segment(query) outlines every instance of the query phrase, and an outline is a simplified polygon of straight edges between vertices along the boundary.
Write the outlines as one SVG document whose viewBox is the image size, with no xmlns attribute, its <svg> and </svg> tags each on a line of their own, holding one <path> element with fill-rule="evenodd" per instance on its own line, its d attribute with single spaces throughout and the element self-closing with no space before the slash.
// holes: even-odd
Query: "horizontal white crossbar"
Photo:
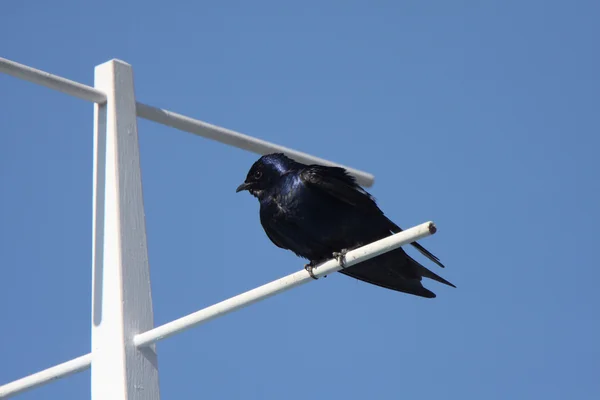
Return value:
<svg viewBox="0 0 600 400">
<path fill-rule="evenodd" d="M 310 164 L 318 164 L 343 167 L 352 175 L 356 177 L 358 183 L 364 186 L 372 186 L 374 182 L 374 175 L 335 163 L 275 144 L 247 135 L 214 125 L 166 110 L 153 107 L 137 102 L 137 115 L 142 118 L 149 120 L 184 131 L 188 132 L 226 144 L 253 152 L 261 155 L 278 152 L 282 152 L 299 162 Z"/>
<path fill-rule="evenodd" d="M 83 371 L 89 368 L 91 364 L 92 357 L 91 352 L 87 354 L 57 365 L 4 385 L 0 387 L 0 399 L 9 397 L 37 387 L 45 384 L 57 379 L 62 378 L 75 373 Z"/>
<path fill-rule="evenodd" d="M 308 271 L 304 269 L 300 271 L 287 276 L 218 303 L 135 336 L 133 341 L 136 346 L 146 346 L 195 326 L 209 321 L 295 287 L 309 282 L 313 280 Z M 436 232 L 435 225 L 431 222 L 427 222 L 348 252 L 345 256 L 344 263 L 345 267 L 349 267 L 428 236 Z M 319 265 L 313 269 L 313 274 L 318 278 L 339 271 L 342 267 L 337 259 L 333 259 Z"/>
<path fill-rule="evenodd" d="M 276 152 L 282 152 L 299 162 L 311 164 L 318 164 L 343 167 L 354 176 L 361 185 L 368 187 L 374 184 L 374 175 L 335 163 L 275 144 L 237 132 L 166 110 L 136 102 L 136 111 L 138 116 L 158 123 L 224 143 L 259 154 L 266 154 Z M 92 87 L 5 59 L 0 57 L 0 71 L 18 78 L 42 85 L 91 102 L 102 104 L 106 102 L 106 94 Z"/>
</svg>

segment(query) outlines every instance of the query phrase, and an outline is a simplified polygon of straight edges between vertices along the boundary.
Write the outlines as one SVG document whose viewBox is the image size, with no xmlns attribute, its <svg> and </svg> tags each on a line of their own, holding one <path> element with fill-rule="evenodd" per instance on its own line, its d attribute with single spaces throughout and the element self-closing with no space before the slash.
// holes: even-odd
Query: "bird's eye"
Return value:
<svg viewBox="0 0 600 400">
<path fill-rule="evenodd" d="M 256 179 L 260 179 L 262 176 L 262 171 L 256 171 L 254 174 L 254 176 Z"/>
</svg>

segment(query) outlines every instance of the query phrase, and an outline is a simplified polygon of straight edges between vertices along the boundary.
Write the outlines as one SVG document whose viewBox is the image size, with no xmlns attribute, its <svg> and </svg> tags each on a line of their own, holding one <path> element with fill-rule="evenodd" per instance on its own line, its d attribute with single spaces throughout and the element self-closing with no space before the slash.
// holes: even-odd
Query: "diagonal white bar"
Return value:
<svg viewBox="0 0 600 400">
<path fill-rule="evenodd" d="M 198 311 L 135 336 L 134 343 L 137 347 L 146 346 L 195 326 L 250 305 L 313 280 L 307 270 L 303 270 L 266 284 Z M 348 252 L 345 257 L 345 267 L 349 267 L 428 236 L 436 233 L 436 228 L 433 222 L 427 222 Z M 313 269 L 313 274 L 318 278 L 338 271 L 342 268 L 338 260 L 333 259 L 319 265 Z"/>
<path fill-rule="evenodd" d="M 154 348 L 150 347 L 140 350 L 133 345 L 133 336 L 153 327 L 153 315 L 140 163 L 133 75 L 131 66 L 119 60 L 113 60 L 95 67 L 95 86 L 107 94 L 106 105 L 95 105 L 94 150 L 93 234 L 92 261 L 92 353 L 91 384 L 92 400 L 159 400 L 159 393 L 157 356 Z"/>
<path fill-rule="evenodd" d="M 0 57 L 0 71 L 12 76 L 56 90 L 84 100 L 101 104 L 106 103 L 106 94 L 101 91 L 86 85 L 51 74 L 47 72 L 5 59 Z"/>
<path fill-rule="evenodd" d="M 0 399 L 3 399 L 43 385 L 51 381 L 59 379 L 78 372 L 84 371 L 90 367 L 92 357 L 90 353 L 71 360 L 46 369 L 4 385 L 0 386 Z"/>
<path fill-rule="evenodd" d="M 194 313 L 140 334 L 134 336 L 134 346 L 146 346 L 195 326 L 237 310 L 282 292 L 312 281 L 313 280 L 305 269 L 216 304 Z M 427 222 L 399 233 L 369 244 L 349 252 L 345 256 L 345 266 L 349 267 L 435 233 L 436 229 L 432 222 Z M 0 398 L 5 398 L 15 395 L 77 372 L 82 371 L 90 367 L 92 357 L 90 353 L 4 385 L 0 387 Z M 316 277 L 321 277 L 340 270 L 341 266 L 337 260 L 330 260 L 314 268 L 313 273 Z"/>
<path fill-rule="evenodd" d="M 263 155 L 275 152 L 282 152 L 299 162 L 310 164 L 319 164 L 333 166 L 340 166 L 346 169 L 351 175 L 355 176 L 357 180 L 361 185 L 369 187 L 373 185 L 374 181 L 374 175 L 352 168 L 335 163 L 301 152 L 244 134 L 198 120 L 166 110 L 153 107 L 137 102 L 137 116 L 184 131 L 189 132 L 216 141 Z"/>
</svg>

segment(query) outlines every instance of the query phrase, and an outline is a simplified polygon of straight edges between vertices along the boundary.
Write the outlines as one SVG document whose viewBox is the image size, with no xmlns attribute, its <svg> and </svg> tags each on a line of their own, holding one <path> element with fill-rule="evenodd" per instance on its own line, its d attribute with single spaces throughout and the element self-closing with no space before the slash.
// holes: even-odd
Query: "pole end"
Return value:
<svg viewBox="0 0 600 400">
<path fill-rule="evenodd" d="M 428 226 L 428 231 L 429 229 L 430 234 L 435 234 L 437 232 L 437 228 L 433 222 L 430 222 Z"/>
</svg>

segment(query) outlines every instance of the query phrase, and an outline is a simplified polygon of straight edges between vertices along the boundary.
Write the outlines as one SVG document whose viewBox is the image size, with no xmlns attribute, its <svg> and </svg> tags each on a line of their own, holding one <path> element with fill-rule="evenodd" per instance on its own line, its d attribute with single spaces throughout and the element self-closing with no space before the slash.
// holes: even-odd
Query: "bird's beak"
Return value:
<svg viewBox="0 0 600 400">
<path fill-rule="evenodd" d="M 241 191 L 249 190 L 251 188 L 252 184 L 247 182 L 245 182 L 243 183 L 237 187 L 236 192 L 237 193 Z"/>
</svg>

